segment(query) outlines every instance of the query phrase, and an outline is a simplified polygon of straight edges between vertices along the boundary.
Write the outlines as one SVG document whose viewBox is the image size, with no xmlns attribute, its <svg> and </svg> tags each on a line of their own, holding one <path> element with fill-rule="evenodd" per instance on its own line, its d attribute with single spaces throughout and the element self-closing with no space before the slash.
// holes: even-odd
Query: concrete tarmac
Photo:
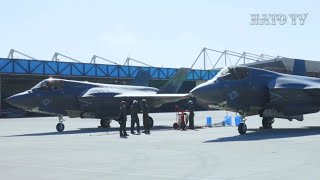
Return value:
<svg viewBox="0 0 320 180">
<path fill-rule="evenodd" d="M 97 128 L 100 120 L 88 119 L 72 119 L 66 118 L 64 133 L 56 132 L 55 127 L 58 121 L 55 117 L 8 119 L 0 119 L 0 179 L 85 179 L 167 179 L 204 179 L 217 180 L 280 179 L 320 179 L 320 125 L 320 114 L 307 115 L 304 122 L 276 119 L 273 130 L 260 130 L 261 120 L 258 116 L 247 117 L 248 134 L 240 136 L 236 127 L 223 127 L 201 128 L 185 131 L 173 130 L 172 125 L 175 120 L 175 113 L 150 114 L 155 121 L 155 126 L 150 135 L 131 135 L 125 139 L 119 137 L 117 122 L 113 121 L 111 129 Z M 196 126 L 206 125 L 206 116 L 211 116 L 214 122 L 221 122 L 226 112 L 209 112 L 196 112 L 195 121 Z M 130 126 L 130 118 L 128 118 L 127 128 Z M 234 112 L 228 114 L 234 116 Z"/>
</svg>

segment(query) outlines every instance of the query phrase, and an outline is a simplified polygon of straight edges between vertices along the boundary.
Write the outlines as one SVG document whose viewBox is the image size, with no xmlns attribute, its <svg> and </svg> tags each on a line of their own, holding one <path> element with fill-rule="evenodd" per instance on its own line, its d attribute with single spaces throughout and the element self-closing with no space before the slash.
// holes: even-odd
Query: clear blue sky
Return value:
<svg viewBox="0 0 320 180">
<path fill-rule="evenodd" d="M 259 54 L 262 53 L 277 56 L 277 55 L 314 60 L 320 60 L 319 50 L 320 30 L 320 4 L 316 1 L 280 1 L 276 0 L 260 1 L 226 1 L 200 0 L 189 1 L 183 0 L 179 1 L 163 0 L 159 1 L 127 0 L 107 1 L 99 0 L 54 0 L 50 1 L 36 0 L 0 0 L 0 57 L 6 57 L 10 49 L 14 48 L 39 59 L 50 59 L 55 51 L 65 54 L 84 62 L 89 62 L 93 54 L 99 55 L 122 64 L 127 56 L 143 61 L 154 66 L 175 67 L 190 67 L 198 54 L 204 46 L 214 49 L 221 50 L 227 49 L 239 52 L 245 51 Z M 267 26 L 250 26 L 250 15 L 254 13 L 279 13 L 283 14 L 300 13 L 309 13 L 304 26 L 285 25 Z M 197 67 L 203 66 L 199 61 Z"/>
</svg>

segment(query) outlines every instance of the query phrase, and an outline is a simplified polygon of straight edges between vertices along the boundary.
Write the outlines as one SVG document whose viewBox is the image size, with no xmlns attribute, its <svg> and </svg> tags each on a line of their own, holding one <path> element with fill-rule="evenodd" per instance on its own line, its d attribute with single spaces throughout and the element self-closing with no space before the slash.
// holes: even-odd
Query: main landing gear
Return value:
<svg viewBox="0 0 320 180">
<path fill-rule="evenodd" d="M 272 125 L 274 122 L 274 118 L 267 117 L 263 117 L 262 121 L 262 125 L 263 129 L 272 129 Z"/>
<path fill-rule="evenodd" d="M 245 116 L 241 115 L 242 122 L 238 125 L 238 130 L 239 134 L 244 135 L 242 134 L 246 134 L 247 130 L 247 126 L 245 122 L 246 120 Z"/>
<path fill-rule="evenodd" d="M 58 132 L 62 132 L 63 131 L 65 127 L 63 123 L 63 121 L 65 121 L 63 118 L 63 116 L 58 116 L 59 123 L 56 125 L 56 129 Z"/>
<path fill-rule="evenodd" d="M 113 120 L 107 119 L 101 119 L 100 122 L 100 126 L 103 128 L 110 128 L 111 126 L 110 125 L 112 121 Z M 153 118 L 149 116 L 149 121 L 148 121 L 150 129 L 151 128 L 152 128 L 154 124 Z"/>
<path fill-rule="evenodd" d="M 101 119 L 100 122 L 101 127 L 106 128 L 110 128 L 111 126 L 110 127 L 111 121 L 110 119 Z"/>
<path fill-rule="evenodd" d="M 152 128 L 154 124 L 154 122 L 153 118 L 149 116 L 149 121 L 148 121 L 150 129 L 151 128 Z"/>
<path fill-rule="evenodd" d="M 272 125 L 274 122 L 274 118 L 270 117 L 263 117 L 262 119 L 262 123 L 263 129 L 272 129 Z M 244 135 L 242 134 L 246 134 L 247 131 L 247 127 L 245 123 L 246 119 L 244 115 L 241 115 L 242 122 L 238 125 L 238 130 L 239 134 Z"/>
</svg>

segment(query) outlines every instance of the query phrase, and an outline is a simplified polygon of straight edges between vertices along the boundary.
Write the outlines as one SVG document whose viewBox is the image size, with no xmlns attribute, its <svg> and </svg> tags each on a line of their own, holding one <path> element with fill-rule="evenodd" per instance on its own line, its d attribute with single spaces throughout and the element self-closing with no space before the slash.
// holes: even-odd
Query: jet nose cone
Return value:
<svg viewBox="0 0 320 180">
<path fill-rule="evenodd" d="M 16 107 L 17 107 L 28 110 L 28 109 L 32 109 L 33 108 L 29 105 L 31 105 L 33 101 L 31 95 L 27 92 L 24 92 L 17 94 L 10 97 L 4 100 L 8 103 Z"/>
<path fill-rule="evenodd" d="M 198 86 L 194 88 L 190 91 L 190 94 L 194 97 L 200 96 L 198 95 L 200 94 L 199 90 Z"/>
<path fill-rule="evenodd" d="M 4 100 L 6 101 L 6 102 L 14 106 L 18 107 L 22 107 L 24 105 L 23 101 L 24 101 L 23 97 L 22 97 L 19 95 L 14 95 Z"/>
<path fill-rule="evenodd" d="M 190 94 L 194 97 L 202 101 L 206 101 L 208 99 L 206 99 L 209 92 L 208 85 L 209 84 L 205 83 L 200 85 L 199 85 L 194 88 L 190 91 Z"/>
<path fill-rule="evenodd" d="M 10 96 L 9 98 L 5 99 L 5 103 L 6 102 L 14 106 L 16 106 L 17 103 L 18 105 L 17 101 L 18 103 L 17 99 L 18 99 L 16 95 L 12 95 L 14 96 Z"/>
</svg>

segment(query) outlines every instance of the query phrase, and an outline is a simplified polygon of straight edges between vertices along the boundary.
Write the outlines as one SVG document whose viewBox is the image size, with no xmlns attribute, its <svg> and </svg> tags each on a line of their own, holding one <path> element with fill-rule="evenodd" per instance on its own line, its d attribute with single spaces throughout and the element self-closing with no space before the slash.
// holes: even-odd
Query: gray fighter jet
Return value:
<svg viewBox="0 0 320 180">
<path fill-rule="evenodd" d="M 260 115 L 262 118 L 262 122 L 263 128 L 271 128 L 275 118 L 295 119 L 301 121 L 303 120 L 303 115 L 320 111 L 320 79 L 316 78 L 301 76 L 285 74 L 275 72 L 251 67 L 225 67 L 212 79 L 198 86 L 191 90 L 190 94 L 203 103 L 206 103 L 209 108 L 218 109 L 223 109 L 239 113 L 242 117 L 242 122 L 238 127 L 239 134 L 246 134 L 247 128 L 244 117 L 252 115 Z"/>
<path fill-rule="evenodd" d="M 9 97 L 6 101 L 10 104 L 28 111 L 56 115 L 59 117 L 59 122 L 55 128 L 60 132 L 64 130 L 63 117 L 65 114 L 71 118 L 79 117 L 84 118 L 94 118 L 101 119 L 100 123 L 102 127 L 109 127 L 112 119 L 116 120 L 119 112 L 120 102 L 123 101 L 130 103 L 134 100 L 139 100 L 146 99 L 148 103 L 149 107 L 159 107 L 164 104 L 181 100 L 190 97 L 189 94 L 171 94 L 176 93 L 186 78 L 190 69 L 182 68 L 160 89 L 144 86 L 119 85 L 95 83 L 71 80 L 50 78 L 42 81 L 29 90 Z M 153 120 L 150 116 L 150 125 L 153 126 Z"/>
</svg>

